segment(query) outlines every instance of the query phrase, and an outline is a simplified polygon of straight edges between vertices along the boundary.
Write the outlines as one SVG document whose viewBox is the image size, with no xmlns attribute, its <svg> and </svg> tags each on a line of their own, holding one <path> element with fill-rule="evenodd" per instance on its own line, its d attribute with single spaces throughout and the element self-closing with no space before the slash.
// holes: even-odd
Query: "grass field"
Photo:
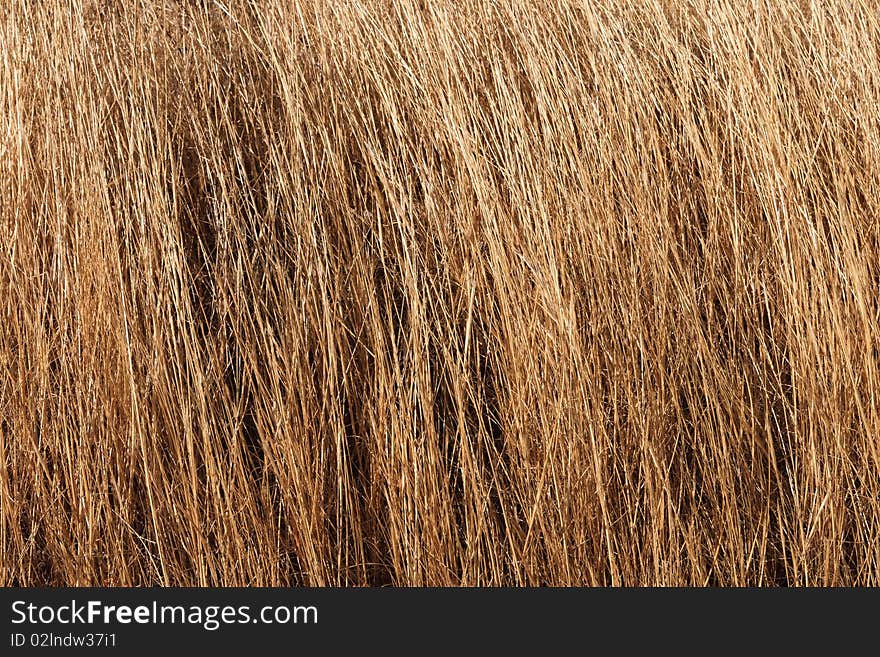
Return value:
<svg viewBox="0 0 880 657">
<path fill-rule="evenodd" d="M 880 4 L 875 0 L 222 0 L 8 0 L 0 5 L 0 585 L 573 585 L 880 585 Z"/>
</svg>

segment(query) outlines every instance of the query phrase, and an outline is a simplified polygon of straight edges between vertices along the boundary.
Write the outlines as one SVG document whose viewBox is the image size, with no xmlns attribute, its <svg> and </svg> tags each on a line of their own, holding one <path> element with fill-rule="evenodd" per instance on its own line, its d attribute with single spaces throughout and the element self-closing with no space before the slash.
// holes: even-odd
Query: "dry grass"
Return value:
<svg viewBox="0 0 880 657">
<path fill-rule="evenodd" d="M 875 0 L 642 0 L 339 0 L 7 0 L 0 11 L 0 584 L 337 584 L 771 584 L 880 584 L 880 7 Z"/>
</svg>

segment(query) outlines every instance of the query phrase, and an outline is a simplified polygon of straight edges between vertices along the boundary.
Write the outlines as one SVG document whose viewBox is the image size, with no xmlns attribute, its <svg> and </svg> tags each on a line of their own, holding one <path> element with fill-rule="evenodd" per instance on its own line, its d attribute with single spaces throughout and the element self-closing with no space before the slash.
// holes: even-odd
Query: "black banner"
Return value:
<svg viewBox="0 0 880 657">
<path fill-rule="evenodd" d="M 98 654 L 125 654 L 218 650 L 236 653 L 253 650 L 285 654 L 334 654 L 362 649 L 383 654 L 478 653 L 595 654 L 693 650 L 712 653 L 721 648 L 763 652 L 780 650 L 787 654 L 797 646 L 835 651 L 873 648 L 877 591 L 863 590 L 507 589 L 124 589 L 93 588 L 19 589 L 1 589 L 3 633 L 0 654 L 77 651 Z"/>
</svg>

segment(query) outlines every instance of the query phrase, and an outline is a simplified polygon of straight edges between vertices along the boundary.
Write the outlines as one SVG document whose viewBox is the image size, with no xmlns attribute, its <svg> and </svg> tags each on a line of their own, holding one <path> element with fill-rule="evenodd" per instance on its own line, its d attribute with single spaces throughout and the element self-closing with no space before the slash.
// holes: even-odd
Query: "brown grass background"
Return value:
<svg viewBox="0 0 880 657">
<path fill-rule="evenodd" d="M 880 557 L 880 8 L 875 0 L 425 0 L 6 0 L 0 14 L 0 585 L 197 585 L 524 585 L 529 584 L 878 585 Z"/>
</svg>

